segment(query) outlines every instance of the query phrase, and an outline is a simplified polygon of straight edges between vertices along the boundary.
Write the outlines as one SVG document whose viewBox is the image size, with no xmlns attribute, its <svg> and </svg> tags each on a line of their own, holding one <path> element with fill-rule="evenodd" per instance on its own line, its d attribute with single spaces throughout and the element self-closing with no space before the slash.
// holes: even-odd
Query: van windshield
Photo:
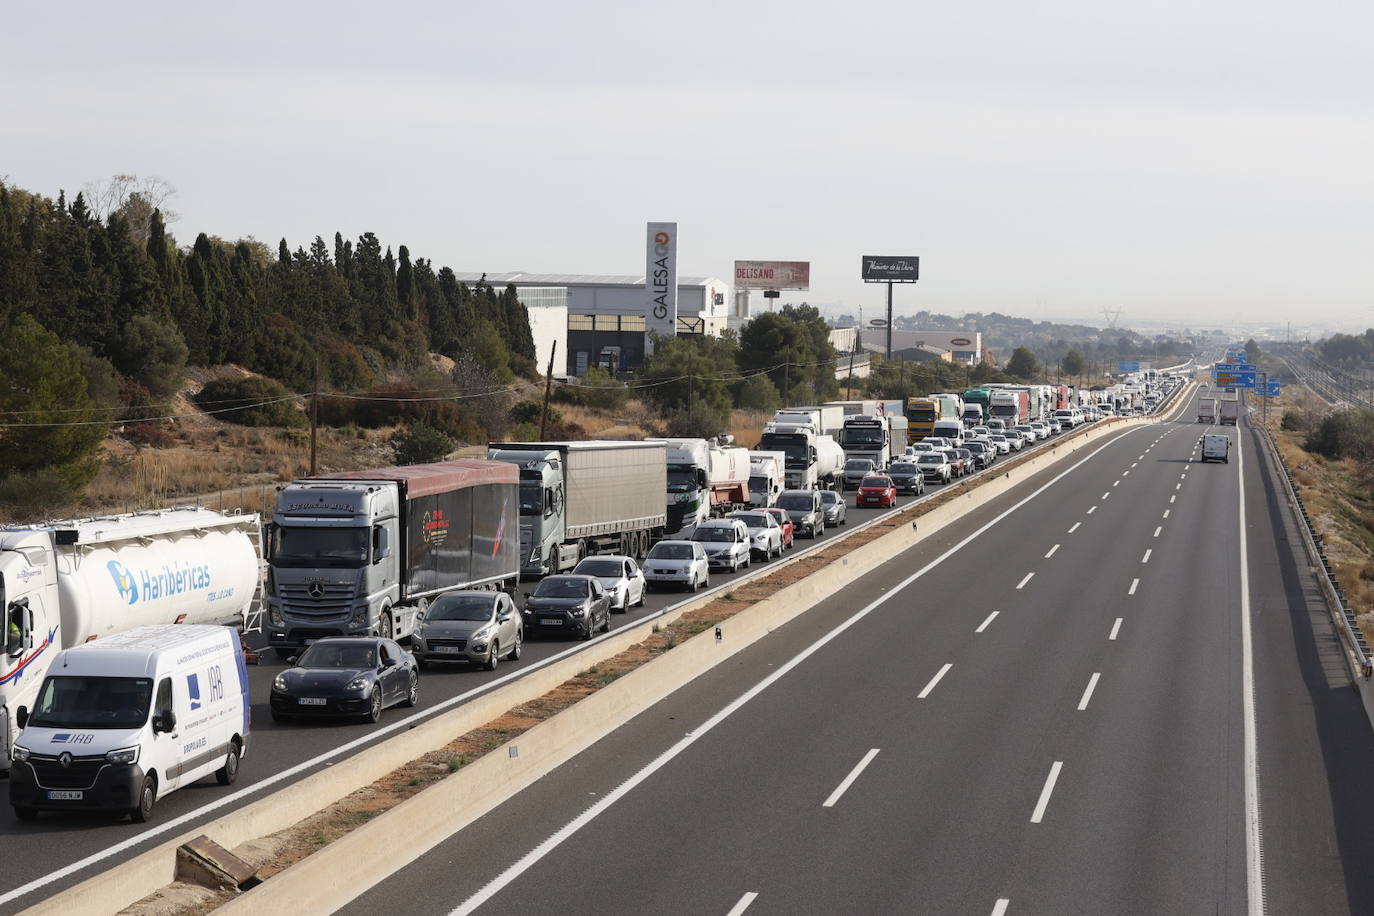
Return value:
<svg viewBox="0 0 1374 916">
<path fill-rule="evenodd" d="M 49 728 L 127 729 L 140 727 L 147 721 L 152 697 L 152 678 L 76 676 L 50 676 L 45 679 L 28 725 Z"/>
<path fill-rule="evenodd" d="M 370 529 L 366 527 L 334 527 L 324 528 L 281 526 L 276 529 L 271 558 L 272 564 L 282 567 L 326 567 L 355 568 L 365 565 L 368 559 Z"/>
</svg>

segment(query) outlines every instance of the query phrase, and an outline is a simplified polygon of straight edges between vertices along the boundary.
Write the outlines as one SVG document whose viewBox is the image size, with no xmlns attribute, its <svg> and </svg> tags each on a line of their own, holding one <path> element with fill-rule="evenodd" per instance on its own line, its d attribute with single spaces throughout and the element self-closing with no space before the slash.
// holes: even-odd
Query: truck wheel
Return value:
<svg viewBox="0 0 1374 916">
<path fill-rule="evenodd" d="M 225 786 L 235 784 L 238 775 L 241 751 L 237 742 L 231 742 L 230 748 L 226 756 L 224 764 L 216 773 L 216 779 L 219 785 Z"/>
<path fill-rule="evenodd" d="M 157 784 L 156 777 L 151 773 L 145 776 L 138 798 L 138 805 L 130 811 L 130 819 L 136 823 L 146 823 L 151 819 L 156 802 Z"/>
<path fill-rule="evenodd" d="M 390 608 L 385 608 L 379 617 L 377 629 L 377 636 L 383 639 L 392 639 L 394 630 Z"/>
</svg>

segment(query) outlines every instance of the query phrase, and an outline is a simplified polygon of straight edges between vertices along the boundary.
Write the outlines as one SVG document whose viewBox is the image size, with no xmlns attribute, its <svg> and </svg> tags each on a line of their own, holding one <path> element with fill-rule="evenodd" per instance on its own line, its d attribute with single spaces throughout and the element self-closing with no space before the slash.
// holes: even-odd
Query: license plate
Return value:
<svg viewBox="0 0 1374 916">
<path fill-rule="evenodd" d="M 430 648 L 434 653 L 443 654 L 456 654 L 464 651 L 454 646 L 434 646 Z"/>
<path fill-rule="evenodd" d="M 541 618 L 540 621 L 541 625 L 548 626 L 561 626 L 565 622 L 560 618 Z"/>
<path fill-rule="evenodd" d="M 47 791 L 47 800 L 82 800 L 84 796 L 83 791 L 64 790 L 60 791 Z"/>
<path fill-rule="evenodd" d="M 302 697 L 297 700 L 300 705 L 307 705 L 322 706 L 327 704 L 327 699 L 325 698 Z"/>
</svg>

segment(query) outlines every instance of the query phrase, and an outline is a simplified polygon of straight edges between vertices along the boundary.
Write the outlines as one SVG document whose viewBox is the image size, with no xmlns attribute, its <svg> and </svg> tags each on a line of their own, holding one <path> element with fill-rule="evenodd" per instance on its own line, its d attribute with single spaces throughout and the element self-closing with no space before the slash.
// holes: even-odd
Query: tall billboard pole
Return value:
<svg viewBox="0 0 1374 916">
<path fill-rule="evenodd" d="M 864 282 L 883 282 L 887 284 L 886 322 L 886 333 L 885 359 L 890 360 L 892 356 L 893 304 L 893 284 L 898 283 L 915 283 L 919 278 L 919 257 L 881 256 L 864 256 L 862 260 L 861 277 Z"/>
</svg>

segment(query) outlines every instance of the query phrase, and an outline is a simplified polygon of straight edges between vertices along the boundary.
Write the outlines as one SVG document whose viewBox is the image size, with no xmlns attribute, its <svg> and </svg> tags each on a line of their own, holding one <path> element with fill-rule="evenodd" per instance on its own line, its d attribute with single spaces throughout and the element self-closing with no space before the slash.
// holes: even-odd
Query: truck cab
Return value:
<svg viewBox="0 0 1374 916">
<path fill-rule="evenodd" d="M 521 578 L 536 578 L 573 567 L 579 560 L 572 556 L 562 557 L 565 528 L 564 512 L 566 501 L 561 453 L 555 449 L 544 451 L 517 451 L 491 448 L 488 458 L 519 464 Z"/>
</svg>

